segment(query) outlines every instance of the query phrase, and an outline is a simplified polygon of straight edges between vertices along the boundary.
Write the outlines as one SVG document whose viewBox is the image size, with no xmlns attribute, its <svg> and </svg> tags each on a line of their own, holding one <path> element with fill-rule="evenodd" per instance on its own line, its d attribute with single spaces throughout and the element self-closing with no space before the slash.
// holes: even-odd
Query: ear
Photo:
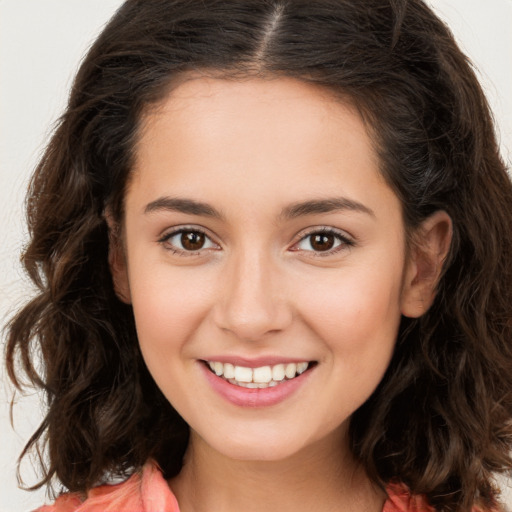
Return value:
<svg viewBox="0 0 512 512">
<path fill-rule="evenodd" d="M 131 304 L 131 296 L 129 284 L 128 273 L 125 250 L 123 244 L 121 234 L 121 228 L 117 222 L 113 218 L 110 212 L 106 212 L 105 217 L 109 231 L 109 249 L 108 260 L 111 274 L 113 280 L 114 290 L 118 298 L 123 302 L 127 304 Z"/>
<path fill-rule="evenodd" d="M 401 302 L 401 309 L 404 316 L 414 318 L 420 317 L 429 309 L 433 302 L 436 294 L 436 289 L 442 272 L 443 264 L 448 254 L 452 238 L 452 220 L 445 211 L 437 211 L 425 220 L 414 235 L 413 241 L 405 271 Z"/>
</svg>

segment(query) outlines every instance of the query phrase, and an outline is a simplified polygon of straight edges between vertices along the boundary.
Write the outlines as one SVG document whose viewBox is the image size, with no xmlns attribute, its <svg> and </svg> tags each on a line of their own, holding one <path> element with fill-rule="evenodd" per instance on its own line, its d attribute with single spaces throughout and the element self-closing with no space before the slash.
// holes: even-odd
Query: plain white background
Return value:
<svg viewBox="0 0 512 512">
<path fill-rule="evenodd" d="M 28 176 L 36 163 L 52 130 L 52 124 L 63 110 L 72 79 L 79 63 L 89 45 L 120 4 L 121 0 L 0 0 L 0 289 L 0 327 L 19 305 L 26 301 L 31 289 L 19 266 L 19 255 L 26 237 L 24 225 L 23 202 Z M 504 158 L 510 166 L 512 159 L 512 0 L 431 0 L 431 4 L 448 23 L 465 51 L 477 67 L 495 113 Z M 40 422 L 42 406 L 37 395 L 17 396 L 14 417 L 15 432 L 10 426 L 8 405 L 13 393 L 2 368 L 0 375 L 0 483 L 0 512 L 28 511 L 43 503 L 46 499 L 43 491 L 29 493 L 18 489 L 15 474 L 16 459 L 24 444 Z M 504 490 L 508 507 L 512 509 L 512 487 Z M 29 482 L 34 482 L 34 474 L 26 466 L 23 472 Z"/>
</svg>

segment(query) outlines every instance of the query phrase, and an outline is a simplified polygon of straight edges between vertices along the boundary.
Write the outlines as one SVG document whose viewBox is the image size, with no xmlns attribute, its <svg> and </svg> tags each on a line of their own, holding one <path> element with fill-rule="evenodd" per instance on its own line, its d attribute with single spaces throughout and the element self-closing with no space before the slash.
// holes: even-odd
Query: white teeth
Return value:
<svg viewBox="0 0 512 512">
<path fill-rule="evenodd" d="M 214 367 L 213 369 L 216 374 L 217 375 L 219 376 L 223 374 L 223 364 L 219 362 L 214 362 Z"/>
<path fill-rule="evenodd" d="M 303 373 L 308 367 L 308 363 L 304 362 L 302 362 L 297 364 L 297 372 L 299 375 Z"/>
<path fill-rule="evenodd" d="M 234 379 L 228 379 L 228 382 L 235 385 L 242 387 L 254 389 L 259 388 L 257 389 L 262 389 L 264 388 L 277 386 L 280 383 L 273 381 L 273 380 L 268 383 L 241 382 L 237 381 Z"/>
<path fill-rule="evenodd" d="M 285 369 L 284 364 L 277 364 L 279 365 L 275 365 L 272 369 L 272 380 L 275 381 L 282 381 L 285 377 Z"/>
<path fill-rule="evenodd" d="M 235 367 L 230 363 L 225 363 L 224 366 L 224 370 L 223 374 L 224 378 L 229 379 L 234 378 L 235 376 Z"/>
<path fill-rule="evenodd" d="M 258 383 L 269 383 L 272 379 L 272 370 L 270 366 L 265 366 L 263 367 L 254 368 L 253 371 L 253 379 L 252 377 L 253 382 Z"/>
<path fill-rule="evenodd" d="M 234 366 L 234 378 L 236 381 L 250 383 L 248 382 L 252 382 L 253 378 L 253 370 L 250 368 L 238 366 Z"/>
<path fill-rule="evenodd" d="M 294 363 L 288 363 L 285 368 L 285 373 L 286 377 L 290 379 L 295 377 L 297 370 L 297 365 Z"/>
<path fill-rule="evenodd" d="M 252 368 L 240 366 L 236 366 L 230 363 L 223 363 L 216 361 L 209 361 L 207 363 L 211 370 L 218 376 L 222 377 L 233 384 L 249 388 L 263 388 L 275 386 L 286 379 L 292 379 L 306 371 L 309 366 L 308 362 L 281 364 L 270 366 L 269 365 L 256 368 Z"/>
</svg>

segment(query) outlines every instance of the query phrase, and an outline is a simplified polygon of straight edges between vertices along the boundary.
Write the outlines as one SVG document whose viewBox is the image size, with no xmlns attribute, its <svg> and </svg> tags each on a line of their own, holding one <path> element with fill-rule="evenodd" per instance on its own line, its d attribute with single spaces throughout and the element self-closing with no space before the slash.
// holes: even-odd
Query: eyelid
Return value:
<svg viewBox="0 0 512 512">
<path fill-rule="evenodd" d="M 300 232 L 296 237 L 296 240 L 290 248 L 289 250 L 299 252 L 309 253 L 310 256 L 317 257 L 324 257 L 329 256 L 350 248 L 356 245 L 354 238 L 345 231 L 329 226 L 314 226 Z M 340 244 L 332 249 L 324 251 L 305 250 L 297 248 L 300 243 L 309 236 L 314 235 L 315 234 L 329 234 L 338 238 L 341 242 Z"/>
<path fill-rule="evenodd" d="M 182 225 L 169 228 L 156 240 L 166 249 L 176 254 L 187 256 L 193 256 L 198 255 L 202 252 L 213 249 L 217 250 L 220 249 L 220 244 L 215 241 L 213 236 L 203 227 L 195 225 Z M 216 246 L 215 248 L 209 247 L 199 249 L 195 251 L 184 250 L 170 245 L 169 240 L 173 237 L 184 232 L 197 232 L 203 234 L 212 244 Z M 164 245 L 168 243 L 168 246 Z"/>
<path fill-rule="evenodd" d="M 323 257 L 332 255 L 354 246 L 355 242 L 352 236 L 345 231 L 331 226 L 313 226 L 302 231 L 294 237 L 296 240 L 288 250 L 295 252 L 302 252 L 314 257 Z M 202 252 L 214 249 L 218 250 L 221 248 L 209 231 L 201 226 L 195 225 L 181 225 L 168 228 L 156 241 L 163 245 L 165 249 L 177 254 L 188 256 L 193 256 L 198 255 Z M 199 249 L 195 251 L 191 251 L 175 247 L 169 244 L 169 240 L 173 237 L 184 232 L 197 232 L 203 234 L 215 247 L 208 247 Z M 341 243 L 333 248 L 325 251 L 318 251 L 301 249 L 297 247 L 305 238 L 315 234 L 327 234 L 335 236 Z"/>
</svg>

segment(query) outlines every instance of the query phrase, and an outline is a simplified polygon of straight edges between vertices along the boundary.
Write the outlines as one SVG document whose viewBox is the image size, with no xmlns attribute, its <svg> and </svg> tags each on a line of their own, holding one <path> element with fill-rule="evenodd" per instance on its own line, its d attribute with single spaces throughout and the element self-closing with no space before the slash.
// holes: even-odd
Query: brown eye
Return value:
<svg viewBox="0 0 512 512">
<path fill-rule="evenodd" d="M 202 249 L 205 244 L 205 236 L 203 233 L 195 231 L 185 231 L 181 233 L 181 237 L 180 241 L 182 246 L 185 250 L 194 251 Z"/>
<path fill-rule="evenodd" d="M 306 252 L 321 254 L 327 256 L 335 253 L 339 251 L 353 246 L 354 242 L 342 232 L 335 231 L 329 228 L 320 229 L 317 231 L 311 232 L 303 237 L 298 243 L 293 246 L 292 250 L 298 250 Z"/>
<path fill-rule="evenodd" d="M 170 250 L 174 253 L 184 256 L 191 256 L 197 253 L 212 249 L 218 250 L 221 248 L 206 234 L 199 230 L 191 229 L 180 229 L 163 236 L 159 241 L 166 250 Z"/>
<path fill-rule="evenodd" d="M 322 233 L 310 235 L 310 244 L 313 250 L 318 251 L 327 251 L 333 248 L 336 242 L 336 237 L 331 234 Z"/>
</svg>

